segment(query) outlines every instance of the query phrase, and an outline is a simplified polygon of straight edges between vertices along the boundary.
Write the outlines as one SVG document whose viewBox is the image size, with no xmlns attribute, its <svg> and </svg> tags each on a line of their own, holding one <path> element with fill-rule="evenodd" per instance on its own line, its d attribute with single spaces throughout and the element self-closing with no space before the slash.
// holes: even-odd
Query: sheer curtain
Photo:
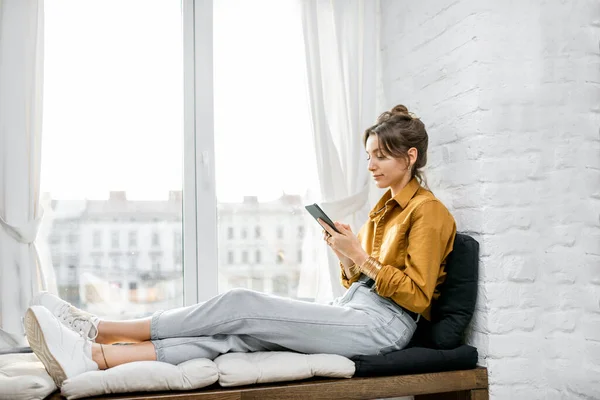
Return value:
<svg viewBox="0 0 600 400">
<path fill-rule="evenodd" d="M 24 345 L 21 318 L 29 304 L 31 297 L 38 291 L 47 287 L 35 242 L 43 214 L 39 201 L 41 150 L 43 60 L 43 0 L 0 0 L 0 329 L 0 345 Z"/>
<path fill-rule="evenodd" d="M 379 33 L 379 0 L 352 0 L 342 1 L 320 0 L 301 0 L 303 26 L 311 112 L 320 187 L 323 200 L 322 207 L 332 219 L 349 223 L 356 234 L 368 217 L 369 205 L 369 189 L 372 184 L 368 173 L 366 156 L 361 139 L 363 131 L 373 124 L 380 108 L 378 103 L 381 75 L 380 71 L 378 37 Z M 339 284 L 340 271 L 338 261 L 332 252 L 328 250 L 328 268 L 330 289 L 334 297 L 341 295 L 344 289 Z M 316 300 L 324 300 L 326 296 L 322 291 L 326 289 L 321 286 L 317 291 Z"/>
</svg>

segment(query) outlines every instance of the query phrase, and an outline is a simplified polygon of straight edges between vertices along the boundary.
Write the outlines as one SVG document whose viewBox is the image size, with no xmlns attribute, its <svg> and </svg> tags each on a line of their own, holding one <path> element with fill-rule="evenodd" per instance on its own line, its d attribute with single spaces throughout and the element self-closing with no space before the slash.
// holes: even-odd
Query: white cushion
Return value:
<svg viewBox="0 0 600 400">
<path fill-rule="evenodd" d="M 56 386 L 51 378 L 46 371 L 43 365 L 33 353 L 26 353 L 24 354 L 12 354 L 0 355 L 0 399 L 21 400 L 39 400 L 43 399 L 56 390 Z"/>
<path fill-rule="evenodd" d="M 63 383 L 62 394 L 70 400 L 90 396 L 105 394 L 145 391 L 191 390 L 208 386 L 218 381 L 224 387 L 261 383 L 287 381 L 306 379 L 314 376 L 344 378 L 351 378 L 355 371 L 354 363 L 345 357 L 328 354 L 320 354 L 308 355 L 290 352 L 257 352 L 255 353 L 230 353 L 219 356 L 213 361 L 206 359 L 196 359 L 187 361 L 176 366 L 158 361 L 142 361 L 125 364 L 103 371 L 88 372 L 67 380 Z M 0 399 L 43 399 L 57 388 L 41 363 L 34 354 L 10 354 L 0 356 Z"/>
<path fill-rule="evenodd" d="M 90 396 L 104 394 L 143 391 L 186 390 L 198 389 L 215 383 L 218 379 L 218 371 L 214 362 L 208 359 L 194 359 L 176 365 L 155 361 L 141 361 L 124 364 L 102 371 L 93 371 L 82 374 L 65 381 L 61 389 L 62 394 L 70 400 Z"/>
<path fill-rule="evenodd" d="M 228 353 L 217 357 L 214 361 L 219 370 L 219 384 L 224 387 L 236 386 L 260 383 L 276 382 L 306 379 L 315 376 L 341 378 L 351 378 L 355 371 L 355 363 L 343 356 L 328 354 L 304 354 L 289 352 L 256 352 L 254 353 Z"/>
</svg>

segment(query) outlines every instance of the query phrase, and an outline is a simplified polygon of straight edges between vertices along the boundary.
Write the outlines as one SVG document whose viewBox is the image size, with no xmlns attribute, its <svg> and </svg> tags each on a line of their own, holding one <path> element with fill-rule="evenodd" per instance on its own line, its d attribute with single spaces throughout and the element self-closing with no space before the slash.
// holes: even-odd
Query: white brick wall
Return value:
<svg viewBox="0 0 600 400">
<path fill-rule="evenodd" d="M 488 367 L 492 399 L 537 399 L 600 398 L 600 2 L 588 0 L 510 1 L 477 0 L 421 2 L 402 0 L 381 0 L 383 74 L 386 106 L 403 103 L 423 119 L 430 135 L 428 180 L 431 188 L 453 212 L 460 231 L 470 232 L 481 244 L 480 289 L 477 310 L 468 341 L 479 348 L 480 362 Z"/>
</svg>

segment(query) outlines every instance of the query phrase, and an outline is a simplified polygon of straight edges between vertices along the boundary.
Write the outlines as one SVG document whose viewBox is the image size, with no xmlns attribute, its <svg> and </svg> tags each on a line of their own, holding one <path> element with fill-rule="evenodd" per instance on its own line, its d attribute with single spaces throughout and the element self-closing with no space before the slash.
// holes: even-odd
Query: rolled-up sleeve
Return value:
<svg viewBox="0 0 600 400">
<path fill-rule="evenodd" d="M 360 274 L 358 274 L 354 277 L 348 278 L 345 273 L 342 263 L 340 261 L 339 266 L 340 264 L 341 276 L 341 282 L 342 284 L 346 289 L 350 287 L 354 282 L 358 281 Z"/>
<path fill-rule="evenodd" d="M 405 261 L 405 266 L 403 270 L 391 265 L 383 265 L 376 279 L 376 289 L 381 296 L 390 298 L 400 305 L 409 310 L 420 314 L 424 313 L 430 306 L 443 262 L 452 249 L 456 230 L 454 219 L 443 205 L 436 198 L 424 202 L 416 208 L 412 214 L 410 230 L 407 239 L 408 243 Z"/>
</svg>

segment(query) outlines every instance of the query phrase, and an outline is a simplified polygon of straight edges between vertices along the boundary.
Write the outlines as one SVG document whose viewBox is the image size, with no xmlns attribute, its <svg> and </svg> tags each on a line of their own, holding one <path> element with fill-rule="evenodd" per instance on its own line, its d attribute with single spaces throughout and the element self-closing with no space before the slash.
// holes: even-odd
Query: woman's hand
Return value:
<svg viewBox="0 0 600 400">
<path fill-rule="evenodd" d="M 352 231 L 350 225 L 334 222 L 336 228 L 340 233 L 337 232 L 320 219 L 318 221 L 324 229 L 324 239 L 345 266 L 348 267 L 353 263 L 360 266 L 369 256 L 363 249 L 357 236 Z"/>
<path fill-rule="evenodd" d="M 347 257 L 339 251 L 335 249 L 331 248 L 344 267 L 346 268 L 350 267 L 353 263 L 352 259 L 351 259 Z M 331 235 L 325 230 L 323 230 L 323 239 L 329 246 L 328 239 L 329 239 Z"/>
</svg>

